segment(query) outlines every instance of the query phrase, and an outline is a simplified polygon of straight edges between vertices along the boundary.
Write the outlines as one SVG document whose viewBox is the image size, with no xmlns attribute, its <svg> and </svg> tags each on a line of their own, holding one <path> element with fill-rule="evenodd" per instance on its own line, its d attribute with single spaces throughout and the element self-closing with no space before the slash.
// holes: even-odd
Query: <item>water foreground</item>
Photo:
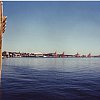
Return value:
<svg viewBox="0 0 100 100">
<path fill-rule="evenodd" d="M 100 58 L 55 58 L 57 59 L 53 58 L 9 58 L 7 59 L 3 59 L 2 79 L 1 81 L 0 90 L 0 100 L 100 100 Z"/>
</svg>

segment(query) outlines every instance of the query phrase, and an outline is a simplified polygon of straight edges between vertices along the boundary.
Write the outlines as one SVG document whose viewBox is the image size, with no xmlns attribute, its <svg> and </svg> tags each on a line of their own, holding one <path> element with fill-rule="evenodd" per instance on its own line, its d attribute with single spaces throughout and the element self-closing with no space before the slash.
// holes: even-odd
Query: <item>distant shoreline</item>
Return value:
<svg viewBox="0 0 100 100">
<path fill-rule="evenodd" d="M 100 57 L 55 57 L 57 58 L 54 57 L 2 57 L 2 59 L 6 59 L 7 58 L 7 59 L 12 58 L 45 58 L 43 59 L 48 58 L 48 59 L 51 58 L 56 58 L 54 59 L 59 58 L 65 59 L 68 58 L 100 58 Z"/>
<path fill-rule="evenodd" d="M 3 52 L 2 53 L 2 58 L 19 58 L 24 57 L 28 58 L 26 57 L 35 58 L 96 58 L 100 57 L 100 55 L 93 55 L 90 53 L 86 55 L 82 55 L 78 53 L 77 53 L 73 55 L 69 54 L 71 55 L 67 54 L 63 53 L 65 52 L 61 53 L 56 53 L 58 52 L 50 53 L 40 53 L 42 52 L 34 53 L 28 53 L 14 52 L 9 52 L 5 51 Z"/>
</svg>

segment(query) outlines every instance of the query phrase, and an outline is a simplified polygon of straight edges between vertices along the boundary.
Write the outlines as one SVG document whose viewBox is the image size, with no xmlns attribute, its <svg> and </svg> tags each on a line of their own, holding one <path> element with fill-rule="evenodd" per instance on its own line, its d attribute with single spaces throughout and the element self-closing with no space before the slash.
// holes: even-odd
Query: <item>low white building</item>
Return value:
<svg viewBox="0 0 100 100">
<path fill-rule="evenodd" d="M 42 54 L 44 53 L 38 52 L 33 54 L 37 57 L 43 57 L 44 55 Z"/>
</svg>

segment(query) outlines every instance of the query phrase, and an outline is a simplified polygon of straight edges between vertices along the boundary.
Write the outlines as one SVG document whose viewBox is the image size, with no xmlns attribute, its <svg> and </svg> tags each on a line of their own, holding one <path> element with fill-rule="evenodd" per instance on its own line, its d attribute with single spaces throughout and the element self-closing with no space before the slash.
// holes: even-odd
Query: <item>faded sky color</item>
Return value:
<svg viewBox="0 0 100 100">
<path fill-rule="evenodd" d="M 75 2 L 67 2 L 69 1 L 61 2 L 48 2 L 50 1 L 44 2 L 37 2 L 33 1 L 31 2 L 27 1 L 27 2 L 22 1 L 17 2 L 13 1 L 5 2 L 4 0 L 4 15 L 7 15 L 7 27 L 6 31 L 3 36 L 3 50 L 10 51 L 31 52 L 54 52 L 56 51 L 60 53 L 64 51 L 67 54 L 74 54 L 78 52 L 82 54 L 86 54 L 90 53 L 95 54 L 100 54 L 100 6 L 100 2 L 81 2 L 83 1 Z"/>
</svg>

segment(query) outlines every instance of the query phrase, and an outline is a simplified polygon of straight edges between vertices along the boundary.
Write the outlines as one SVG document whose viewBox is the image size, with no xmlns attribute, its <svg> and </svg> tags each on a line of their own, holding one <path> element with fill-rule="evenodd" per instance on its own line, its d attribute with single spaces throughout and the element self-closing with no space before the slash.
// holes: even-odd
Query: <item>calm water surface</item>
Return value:
<svg viewBox="0 0 100 100">
<path fill-rule="evenodd" d="M 0 100 L 100 100 L 100 58 L 10 58 L 6 59 L 3 59 L 3 63 L 2 78 L 0 88 Z"/>
</svg>

